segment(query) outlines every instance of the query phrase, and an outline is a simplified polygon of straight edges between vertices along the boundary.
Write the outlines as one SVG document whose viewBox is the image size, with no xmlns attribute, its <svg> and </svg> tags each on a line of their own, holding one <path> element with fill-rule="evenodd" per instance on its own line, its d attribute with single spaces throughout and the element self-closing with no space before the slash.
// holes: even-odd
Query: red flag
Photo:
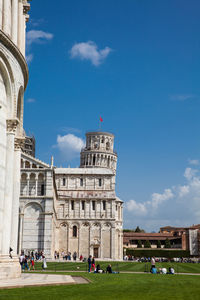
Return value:
<svg viewBox="0 0 200 300">
<path fill-rule="evenodd" d="M 101 116 L 100 117 L 100 122 L 103 122 L 103 120 Z"/>
</svg>

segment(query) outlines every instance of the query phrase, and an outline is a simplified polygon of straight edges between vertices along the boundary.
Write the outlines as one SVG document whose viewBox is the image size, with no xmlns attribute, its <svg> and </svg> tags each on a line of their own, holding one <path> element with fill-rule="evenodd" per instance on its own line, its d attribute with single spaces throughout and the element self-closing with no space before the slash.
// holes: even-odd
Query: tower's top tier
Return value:
<svg viewBox="0 0 200 300">
<path fill-rule="evenodd" d="M 116 171 L 117 159 L 117 155 L 114 151 L 114 135 L 110 133 L 102 132 L 90 132 L 86 133 L 86 146 L 81 152 L 81 161 L 80 165 L 81 167 L 90 168 L 107 168 L 112 169 L 115 173 Z"/>
<path fill-rule="evenodd" d="M 11 41 L 16 45 L 24 56 L 25 56 L 25 42 L 26 38 L 25 34 L 26 30 L 26 23 L 29 19 L 28 12 L 30 8 L 29 0 L 0 0 L 0 30 L 4 32 Z"/>
<path fill-rule="evenodd" d="M 113 153 L 114 145 L 114 135 L 110 133 L 104 132 L 90 132 L 86 133 L 86 146 L 85 150 L 93 151 L 98 152 L 96 151 L 105 152 Z"/>
</svg>

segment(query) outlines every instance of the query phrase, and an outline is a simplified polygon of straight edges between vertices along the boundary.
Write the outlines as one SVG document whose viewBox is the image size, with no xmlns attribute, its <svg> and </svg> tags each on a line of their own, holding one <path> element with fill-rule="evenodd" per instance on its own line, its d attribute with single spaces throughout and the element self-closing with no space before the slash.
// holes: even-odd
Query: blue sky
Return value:
<svg viewBox="0 0 200 300">
<path fill-rule="evenodd" d="M 83 1 L 79 0 L 69 1 L 60 0 L 57 7 L 55 1 L 31 1 L 30 21 L 27 25 L 27 58 L 29 62 L 30 77 L 25 96 L 24 126 L 27 134 L 32 133 L 36 138 L 36 156 L 46 162 L 50 162 L 50 157 L 54 154 L 56 166 L 71 166 L 75 167 L 79 165 L 79 151 L 84 142 L 84 132 L 98 129 L 99 115 L 103 117 L 102 130 L 113 132 L 115 136 L 115 147 L 118 153 L 117 194 L 124 202 L 124 228 L 133 228 L 138 225 L 149 231 L 158 231 L 161 226 L 170 225 L 185 226 L 200 222 L 200 133 L 200 86 L 199 82 L 200 74 L 200 1 L 170 0 L 166 1 L 154 0 L 135 0 Z"/>
</svg>

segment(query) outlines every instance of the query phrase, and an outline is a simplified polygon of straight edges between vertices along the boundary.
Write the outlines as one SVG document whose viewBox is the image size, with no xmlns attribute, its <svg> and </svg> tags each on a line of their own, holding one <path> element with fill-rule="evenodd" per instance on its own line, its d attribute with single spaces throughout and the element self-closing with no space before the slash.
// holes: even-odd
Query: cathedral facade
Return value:
<svg viewBox="0 0 200 300">
<path fill-rule="evenodd" d="M 52 162 L 50 166 L 26 154 L 22 154 L 21 167 L 21 184 L 20 211 L 19 242 L 18 247 L 19 251 L 43 251 L 47 257 L 52 258 L 55 251 L 67 254 L 76 252 L 78 256 L 87 257 L 91 255 L 101 259 L 106 259 L 121 260 L 123 255 L 122 208 L 122 201 L 116 196 L 115 191 L 116 170 L 117 162 L 117 155 L 114 151 L 114 137 L 112 134 L 103 132 L 90 132 L 86 134 L 86 146 L 80 153 L 80 168 L 56 168 Z"/>
</svg>

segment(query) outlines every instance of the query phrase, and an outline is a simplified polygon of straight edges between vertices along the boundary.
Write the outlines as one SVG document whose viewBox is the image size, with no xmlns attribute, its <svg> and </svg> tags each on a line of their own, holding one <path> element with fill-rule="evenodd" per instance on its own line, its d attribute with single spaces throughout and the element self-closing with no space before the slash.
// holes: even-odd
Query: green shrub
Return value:
<svg viewBox="0 0 200 300">
<path fill-rule="evenodd" d="M 165 240 L 165 248 L 169 249 L 170 247 L 171 249 L 171 244 L 168 238 Z"/>
<path fill-rule="evenodd" d="M 151 248 L 151 244 L 150 244 L 149 240 L 146 240 L 144 244 L 144 248 Z"/>
<path fill-rule="evenodd" d="M 161 248 L 161 243 L 159 239 L 157 242 L 157 248 Z"/>
<path fill-rule="evenodd" d="M 141 240 L 138 240 L 137 244 L 137 248 L 142 248 L 142 244 Z"/>
<path fill-rule="evenodd" d="M 190 255 L 189 251 L 183 250 L 175 250 L 157 249 L 131 249 L 127 248 L 126 251 L 126 255 L 130 255 L 136 257 L 153 257 L 151 256 L 160 257 L 170 258 L 181 257 L 190 257 Z"/>
</svg>

